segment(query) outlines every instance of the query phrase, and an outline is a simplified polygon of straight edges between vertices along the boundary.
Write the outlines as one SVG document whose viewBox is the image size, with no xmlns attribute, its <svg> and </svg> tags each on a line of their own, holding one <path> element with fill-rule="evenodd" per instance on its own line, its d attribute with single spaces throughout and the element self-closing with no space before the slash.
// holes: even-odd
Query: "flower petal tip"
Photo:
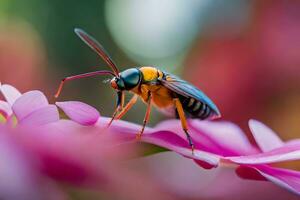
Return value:
<svg viewBox="0 0 300 200">
<path fill-rule="evenodd" d="M 284 145 L 284 143 L 277 135 L 274 131 L 267 126 L 261 122 L 253 119 L 250 119 L 249 122 L 249 127 L 258 145 L 263 152 L 269 151 L 273 149 L 278 148 Z"/>
<path fill-rule="evenodd" d="M 87 125 L 85 126 L 93 125 L 97 122 L 100 116 L 99 112 L 93 107 L 89 105 L 82 102 L 76 101 L 67 101 L 63 102 L 57 102 L 55 103 L 59 108 L 63 110 L 66 115 L 72 120 L 82 125 Z"/>
<path fill-rule="evenodd" d="M 21 96 L 21 94 L 16 88 L 12 86 L 7 84 L 3 84 L 3 86 L 0 82 L 0 91 L 8 103 L 12 106 L 15 101 Z"/>
<path fill-rule="evenodd" d="M 25 93 L 18 98 L 14 103 L 12 106 L 12 109 L 16 116 L 19 121 L 20 121 L 24 118 L 31 113 L 36 111 L 40 109 L 49 105 L 48 101 L 46 97 L 42 92 L 37 90 L 33 90 Z"/>
</svg>

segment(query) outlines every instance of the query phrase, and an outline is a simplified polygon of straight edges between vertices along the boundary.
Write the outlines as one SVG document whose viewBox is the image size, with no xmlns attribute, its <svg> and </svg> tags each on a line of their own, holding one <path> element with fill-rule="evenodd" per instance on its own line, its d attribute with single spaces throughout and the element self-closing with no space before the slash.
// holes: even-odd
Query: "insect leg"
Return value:
<svg viewBox="0 0 300 200">
<path fill-rule="evenodd" d="M 62 80 L 57 91 L 55 95 L 55 99 L 56 97 L 57 99 L 60 94 L 66 81 L 70 81 L 72 80 L 84 78 L 89 77 L 101 75 L 110 75 L 114 76 L 114 75 L 111 71 L 105 70 L 100 70 L 102 71 L 97 71 L 81 74 L 67 77 L 63 79 Z"/>
<path fill-rule="evenodd" d="M 184 131 L 186 135 L 190 146 L 192 150 L 192 153 L 194 153 L 194 145 L 191 137 L 188 132 L 188 129 L 187 122 L 183 108 L 181 103 L 179 99 L 178 98 L 174 98 L 174 102 L 177 110 L 177 112 L 181 121 L 181 124 Z"/>
<path fill-rule="evenodd" d="M 138 95 L 134 95 L 126 105 L 121 111 L 115 118 L 116 119 L 121 119 L 132 107 L 136 102 L 138 98 Z"/>
<path fill-rule="evenodd" d="M 145 116 L 143 122 L 143 126 L 141 130 L 136 136 L 137 139 L 140 139 L 144 131 L 145 127 L 147 124 L 149 120 L 151 109 L 152 99 L 152 95 L 149 91 L 149 94 L 147 102 L 147 108 Z"/>
<path fill-rule="evenodd" d="M 107 126 L 108 128 L 111 125 L 117 114 L 117 113 L 123 109 L 125 96 L 123 91 L 118 91 L 117 94 L 117 101 L 116 108 L 112 116 L 110 121 Z"/>
</svg>

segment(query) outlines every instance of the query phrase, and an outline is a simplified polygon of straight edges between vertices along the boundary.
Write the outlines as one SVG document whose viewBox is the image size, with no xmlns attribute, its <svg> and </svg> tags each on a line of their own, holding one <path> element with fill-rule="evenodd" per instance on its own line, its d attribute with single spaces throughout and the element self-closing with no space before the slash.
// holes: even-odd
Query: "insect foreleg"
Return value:
<svg viewBox="0 0 300 200">
<path fill-rule="evenodd" d="M 123 109 L 124 101 L 125 97 L 124 99 L 125 96 L 123 91 L 118 91 L 117 96 L 117 101 L 116 108 L 113 114 L 109 123 L 108 124 L 108 128 L 111 125 L 117 114 L 117 113 Z"/>
<path fill-rule="evenodd" d="M 179 99 L 177 98 L 174 99 L 175 106 L 177 110 L 177 112 L 181 121 L 181 124 L 184 131 L 186 135 L 190 146 L 192 150 L 192 153 L 194 153 L 194 145 L 191 137 L 188 132 L 188 129 L 187 122 L 183 108 L 181 103 Z"/>
<path fill-rule="evenodd" d="M 115 118 L 116 119 L 121 119 L 132 107 L 136 102 L 138 98 L 138 95 L 134 95 L 126 105 L 121 111 Z"/>
<path fill-rule="evenodd" d="M 145 116 L 143 121 L 143 125 L 141 130 L 136 136 L 137 139 L 140 139 L 144 131 L 145 127 L 147 124 L 149 120 L 151 110 L 152 100 L 152 95 L 150 91 L 149 93 L 147 103 L 147 108 Z"/>
</svg>

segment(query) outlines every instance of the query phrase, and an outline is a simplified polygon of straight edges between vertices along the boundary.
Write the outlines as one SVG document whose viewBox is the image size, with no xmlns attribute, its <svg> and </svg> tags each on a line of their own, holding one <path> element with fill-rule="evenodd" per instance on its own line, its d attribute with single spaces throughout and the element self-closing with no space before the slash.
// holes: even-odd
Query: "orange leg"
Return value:
<svg viewBox="0 0 300 200">
<path fill-rule="evenodd" d="M 179 99 L 177 98 L 175 98 L 174 101 L 179 117 L 180 118 L 182 127 L 186 135 L 190 146 L 192 150 L 192 153 L 194 153 L 194 145 L 191 137 L 188 132 L 188 129 L 187 122 L 183 108 L 181 103 Z"/>
<path fill-rule="evenodd" d="M 150 92 L 148 97 L 147 104 L 147 108 L 145 116 L 143 122 L 143 126 L 141 130 L 136 136 L 137 139 L 140 139 L 144 131 L 145 127 L 147 124 L 149 120 L 151 109 L 152 99 L 152 95 Z"/>
<path fill-rule="evenodd" d="M 121 119 L 132 107 L 136 102 L 138 98 L 138 95 L 134 95 L 126 105 L 121 111 L 115 118 L 116 119 Z"/>
<path fill-rule="evenodd" d="M 117 106 L 112 116 L 110 121 L 107 126 L 107 127 L 111 127 L 110 126 L 114 120 L 117 114 L 121 109 L 122 111 L 121 106 Z"/>
<path fill-rule="evenodd" d="M 138 95 L 134 95 L 126 105 L 123 109 L 122 106 L 124 104 L 123 101 L 124 103 L 124 98 L 122 98 L 122 102 L 120 107 L 115 110 L 109 123 L 108 126 L 109 127 L 112 123 L 114 119 L 119 119 L 125 115 L 131 108 L 136 102 L 138 97 Z M 120 112 L 118 115 L 119 110 Z"/>
</svg>

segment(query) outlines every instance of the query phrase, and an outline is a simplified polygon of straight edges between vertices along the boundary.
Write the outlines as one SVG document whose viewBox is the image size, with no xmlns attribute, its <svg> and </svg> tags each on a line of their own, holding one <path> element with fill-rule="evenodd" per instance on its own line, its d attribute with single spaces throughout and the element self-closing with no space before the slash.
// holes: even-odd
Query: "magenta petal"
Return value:
<svg viewBox="0 0 300 200">
<path fill-rule="evenodd" d="M 3 85 L 2 86 L 0 82 L 0 90 L 3 95 L 8 103 L 9 103 L 11 107 L 17 99 L 21 96 L 21 94 L 17 89 L 10 85 L 5 84 Z"/>
<path fill-rule="evenodd" d="M 20 121 L 28 115 L 33 112 L 49 105 L 47 99 L 43 93 L 39 91 L 30 91 L 25 93 L 22 96 L 16 100 L 12 107 L 12 109 L 18 120 L 19 121 Z"/>
<path fill-rule="evenodd" d="M 242 166 L 238 166 L 235 171 L 236 173 L 240 178 L 254 180 L 259 180 L 266 181 L 267 179 L 263 176 L 255 169 L 253 167 L 244 165 L 240 165 Z"/>
<path fill-rule="evenodd" d="M 267 166 L 258 166 L 256 167 L 255 167 L 265 178 L 277 185 L 284 188 L 288 189 L 288 190 L 297 194 L 300 195 L 300 172 L 298 171 L 291 170 L 285 169 L 276 168 Z"/>
<path fill-rule="evenodd" d="M 11 133 L 6 130 L 2 127 L 0 127 L 0 148 L 1 166 L 0 175 L 1 179 L 0 181 L 1 195 L 1 199 L 11 199 L 22 200 L 20 199 L 28 200 L 30 199 L 35 200 L 42 199 L 45 195 L 43 196 L 41 191 L 42 187 L 39 183 L 37 178 L 38 176 L 36 165 L 33 164 L 32 159 L 29 155 L 25 153 L 23 148 L 14 141 L 11 136 Z"/>
<path fill-rule="evenodd" d="M 7 102 L 3 101 L 0 100 L 0 114 L 4 115 L 4 117 L 6 117 L 12 114 L 12 111 L 10 106 Z"/>
<path fill-rule="evenodd" d="M 193 155 L 191 149 L 188 145 L 187 141 L 186 141 L 177 135 L 171 132 L 165 131 L 158 131 L 149 134 L 145 134 L 142 138 L 142 141 L 157 145 L 176 152 L 186 157 L 191 158 L 195 160 L 199 160 L 209 164 L 211 166 L 218 166 L 220 159 L 220 157 L 214 154 L 196 149 L 195 148 L 194 153 Z"/>
<path fill-rule="evenodd" d="M 144 142 L 149 143 L 171 150 L 180 154 L 188 158 L 195 159 L 193 160 L 202 161 L 200 166 L 204 166 L 207 168 L 217 167 L 220 161 L 220 156 L 215 154 L 195 149 L 193 156 L 191 149 L 188 144 L 187 140 L 184 139 L 175 133 L 171 131 L 164 130 L 160 130 L 160 128 L 146 128 L 143 135 L 141 139 Z M 136 124 L 130 123 L 120 120 L 115 120 L 112 124 L 110 128 L 111 133 L 117 136 L 122 137 L 124 142 L 131 141 L 136 141 L 135 137 L 137 133 L 141 130 L 141 126 L 137 126 Z M 106 118 L 102 117 L 99 121 L 100 126 L 103 127 L 109 122 L 110 118 Z"/>
<path fill-rule="evenodd" d="M 277 136 L 275 132 L 268 127 L 262 123 L 253 119 L 249 121 L 249 127 L 257 143 L 261 150 L 265 152 L 283 146 L 283 141 Z"/>
<path fill-rule="evenodd" d="M 225 156 L 229 156 L 246 155 L 253 154 L 258 152 L 258 150 L 252 146 L 243 132 L 239 127 L 232 123 L 223 121 L 219 122 L 215 122 L 194 120 L 189 120 L 189 131 L 192 138 L 194 142 L 196 147 L 209 152 L 220 155 Z M 173 132 L 179 135 L 186 140 L 186 137 L 183 131 L 179 120 L 168 120 L 159 124 L 154 128 L 162 130 L 168 130 Z"/>
<path fill-rule="evenodd" d="M 292 144 L 287 144 L 282 147 L 273 150 L 268 152 L 256 154 L 254 155 L 245 156 L 233 157 L 227 157 L 226 159 L 239 164 L 263 164 L 288 161 L 296 160 L 300 160 L 300 143 L 290 143 Z"/>
<path fill-rule="evenodd" d="M 194 160 L 196 164 L 197 164 L 203 168 L 206 169 L 211 169 L 216 167 L 219 165 L 217 163 L 213 164 L 213 165 L 209 163 L 205 162 L 201 160 Z"/>
<path fill-rule="evenodd" d="M 19 124 L 34 125 L 44 125 L 49 123 L 58 121 L 59 119 L 59 114 L 56 106 L 54 105 L 49 105 L 47 106 L 34 111 L 25 117 L 20 121 L 19 120 Z"/>
<path fill-rule="evenodd" d="M 74 121 L 82 125 L 91 125 L 95 124 L 98 120 L 100 116 L 99 112 L 94 108 L 84 103 L 76 101 L 67 101 L 65 102 L 56 102 L 56 105 L 63 110 L 68 117 Z"/>
<path fill-rule="evenodd" d="M 212 142 L 213 140 L 216 145 L 218 145 L 222 154 L 222 151 L 228 151 L 227 155 L 223 155 L 225 156 L 229 156 L 233 154 L 238 155 L 244 155 L 256 153 L 256 149 L 253 147 L 244 133 L 238 126 L 232 123 L 223 121 L 224 122 L 218 122 L 204 121 L 194 120 L 190 123 L 192 129 L 196 129 L 198 132 L 198 134 L 202 134 L 209 138 Z M 197 135 L 193 136 L 197 138 Z"/>
</svg>

